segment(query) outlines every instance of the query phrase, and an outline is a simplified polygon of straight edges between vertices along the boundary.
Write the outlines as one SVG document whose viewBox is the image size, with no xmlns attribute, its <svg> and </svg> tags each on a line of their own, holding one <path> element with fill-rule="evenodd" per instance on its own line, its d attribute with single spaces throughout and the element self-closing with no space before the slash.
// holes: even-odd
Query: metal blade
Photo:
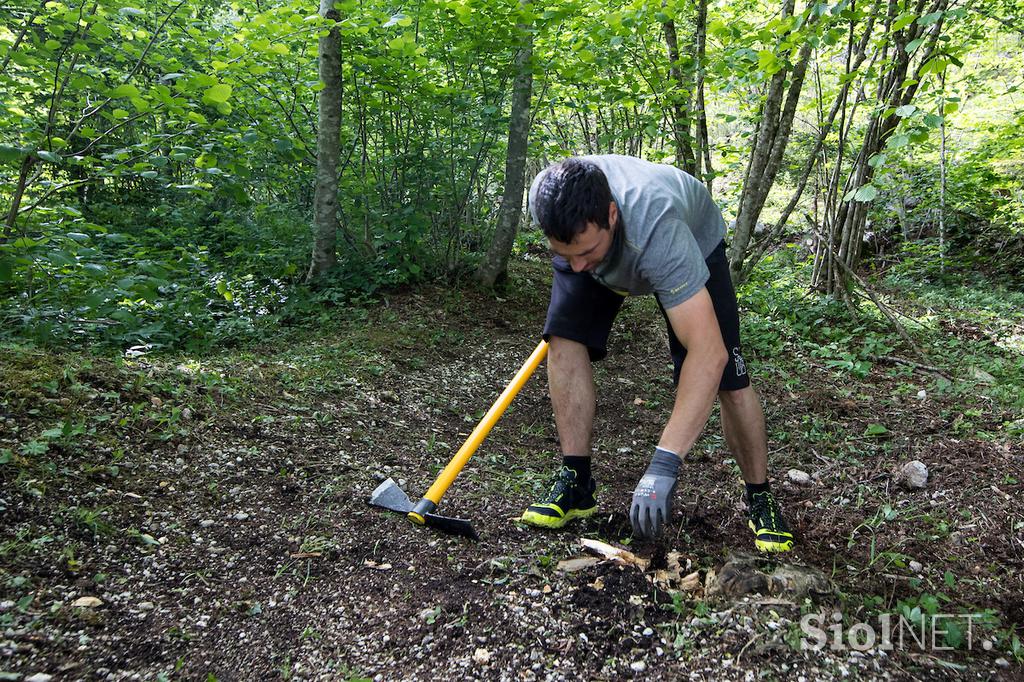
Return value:
<svg viewBox="0 0 1024 682">
<path fill-rule="evenodd" d="M 413 504 L 409 497 L 398 485 L 392 478 L 388 478 L 375 489 L 368 500 L 369 504 L 385 508 L 399 513 L 406 514 L 413 509 Z"/>
<path fill-rule="evenodd" d="M 479 537 L 469 520 L 439 516 L 434 514 L 424 514 L 425 524 L 446 533 L 461 536 L 475 541 L 479 541 Z"/>
</svg>

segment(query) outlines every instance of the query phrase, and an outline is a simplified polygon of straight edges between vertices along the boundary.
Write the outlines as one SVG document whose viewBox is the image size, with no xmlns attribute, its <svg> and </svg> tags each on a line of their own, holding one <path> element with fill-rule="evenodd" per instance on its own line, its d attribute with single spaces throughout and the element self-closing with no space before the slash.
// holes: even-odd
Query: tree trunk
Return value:
<svg viewBox="0 0 1024 682">
<path fill-rule="evenodd" d="M 704 86 L 706 66 L 707 8 L 707 0 L 699 0 L 695 31 L 696 49 L 696 60 L 695 104 L 697 123 L 697 156 L 696 163 L 698 171 L 696 177 L 704 180 L 709 192 L 713 191 L 714 170 L 712 165 L 704 93 Z M 703 154 L 703 170 L 701 170 L 701 154 Z"/>
<path fill-rule="evenodd" d="M 340 21 L 340 15 L 334 8 L 334 0 L 320 0 L 320 14 L 333 23 L 327 35 L 320 38 L 318 48 L 320 79 L 324 86 L 320 93 L 318 102 L 317 169 L 315 179 L 314 200 L 313 251 L 306 282 L 313 281 L 335 266 L 337 262 L 336 243 L 340 226 L 338 218 L 338 166 L 341 154 L 340 143 L 340 133 L 342 106 L 341 34 L 336 22 Z"/>
<path fill-rule="evenodd" d="M 676 166 L 693 175 L 698 175 L 698 162 L 693 147 L 691 104 L 693 88 L 689 82 L 690 78 L 684 74 L 680 61 L 677 32 L 674 20 L 670 19 L 663 23 L 663 32 L 667 48 L 671 89 L 669 96 L 672 113 L 673 135 L 676 154 Z"/>
<path fill-rule="evenodd" d="M 754 245 L 742 267 L 738 282 L 743 282 L 749 277 L 757 263 L 772 243 L 782 232 L 789 218 L 799 202 L 812 172 L 817 167 L 825 141 L 829 136 L 838 113 L 845 108 L 850 88 L 853 82 L 851 74 L 859 69 L 867 57 L 866 48 L 874 26 L 874 15 L 869 15 L 860 40 L 854 45 L 855 24 L 852 19 L 849 28 L 849 47 L 847 52 L 845 74 L 842 86 L 825 120 L 819 120 L 818 131 L 813 148 L 804 163 L 803 171 L 792 196 L 771 230 Z M 819 89 L 819 107 L 821 98 Z"/>
<path fill-rule="evenodd" d="M 533 35 L 532 28 L 521 23 L 518 28 L 522 36 L 522 46 L 515 56 L 516 75 L 514 80 L 507 148 L 504 191 L 494 234 L 485 258 L 477 270 L 476 277 L 484 286 L 493 287 L 498 280 L 504 277 L 522 212 L 525 181 L 525 172 L 530 122 L 530 104 L 532 88 L 532 57 Z M 524 1 L 520 5 L 525 11 L 530 3 Z"/>
<path fill-rule="evenodd" d="M 944 23 L 942 18 L 927 27 L 914 23 L 894 33 L 893 41 L 884 47 L 891 50 L 890 68 L 880 77 L 875 109 L 879 112 L 869 123 L 859 150 L 843 187 L 836 181 L 830 190 L 836 193 L 836 209 L 826 216 L 823 234 L 830 243 L 824 248 L 817 248 L 812 287 L 848 301 L 852 280 L 848 273 L 855 271 L 859 262 L 867 215 L 868 202 L 851 199 L 838 201 L 839 193 L 853 191 L 871 183 L 877 169 L 872 160 L 885 148 L 887 142 L 896 130 L 900 119 L 893 112 L 900 107 L 911 103 L 920 86 L 922 76 L 920 70 L 932 57 Z M 929 8 L 925 0 L 918 0 L 914 9 L 920 15 L 944 11 L 950 0 L 932 0 Z M 885 29 L 887 33 L 898 12 L 897 3 L 890 1 Z M 922 40 L 915 54 L 922 55 L 912 69 L 913 54 L 907 52 L 907 45 L 916 40 Z"/>
<path fill-rule="evenodd" d="M 754 229 L 781 165 L 782 157 L 787 145 L 812 48 L 808 40 L 802 46 L 795 64 L 791 68 L 782 68 L 771 78 L 744 179 L 735 226 L 729 249 L 729 256 L 731 275 L 734 282 L 740 282 L 745 260 L 749 252 Z M 793 13 L 793 0 L 784 0 L 783 18 Z"/>
</svg>

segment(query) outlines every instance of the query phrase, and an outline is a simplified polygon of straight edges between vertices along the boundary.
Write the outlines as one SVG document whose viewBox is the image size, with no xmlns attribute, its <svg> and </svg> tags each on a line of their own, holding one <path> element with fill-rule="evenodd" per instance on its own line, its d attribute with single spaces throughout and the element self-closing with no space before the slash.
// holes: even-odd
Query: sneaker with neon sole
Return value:
<svg viewBox="0 0 1024 682">
<path fill-rule="evenodd" d="M 549 491 L 543 498 L 530 505 L 520 518 L 522 522 L 534 526 L 546 528 L 560 528 L 573 519 L 586 517 L 595 513 L 597 509 L 595 496 L 596 482 L 592 479 L 582 484 L 577 481 L 577 471 L 564 466 L 556 474 Z"/>
</svg>

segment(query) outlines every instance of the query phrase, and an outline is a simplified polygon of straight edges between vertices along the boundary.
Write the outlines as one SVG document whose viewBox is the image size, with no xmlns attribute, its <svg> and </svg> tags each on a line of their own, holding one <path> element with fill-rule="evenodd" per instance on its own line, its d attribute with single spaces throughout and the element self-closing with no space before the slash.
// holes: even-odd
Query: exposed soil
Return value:
<svg viewBox="0 0 1024 682">
<path fill-rule="evenodd" d="M 805 357 L 760 357 L 756 346 L 747 352 L 772 433 L 771 471 L 799 545 L 785 560 L 817 569 L 835 585 L 834 594 L 792 601 L 768 595 L 728 596 L 662 589 L 650 579 L 672 551 L 704 578 L 737 551 L 753 551 L 737 472 L 714 421 L 686 461 L 672 526 L 659 544 L 631 543 L 625 509 L 672 403 L 670 364 L 660 317 L 654 307 L 633 301 L 617 325 L 611 356 L 596 369 L 599 398 L 595 444 L 600 514 L 555 533 L 523 528 L 512 520 L 544 489 L 557 464 L 557 445 L 543 370 L 532 379 L 445 497 L 438 513 L 472 519 L 480 543 L 444 536 L 366 503 L 371 490 L 390 475 L 415 499 L 423 493 L 536 343 L 545 303 L 544 268 L 530 265 L 516 276 L 523 289 L 498 301 L 483 294 L 430 289 L 393 295 L 360 319 L 354 313 L 328 331 L 286 330 L 275 344 L 207 359 L 137 358 L 124 363 L 7 348 L 0 357 L 0 448 L 12 451 L 0 470 L 0 671 L 3 679 L 219 679 L 731 679 L 1019 679 L 1024 672 L 1009 650 L 1012 634 L 1024 635 L 1024 445 L 1003 438 L 978 439 L 1008 419 L 980 396 L 977 405 L 956 404 L 933 392 L 916 397 L 933 379 L 911 369 L 878 364 L 860 381 Z M 999 622 L 976 625 L 971 648 L 808 652 L 799 648 L 801 614 L 842 612 L 848 627 L 922 598 L 937 599 L 939 613 L 988 613 Z M 572 574 L 557 570 L 558 561 L 583 554 L 579 538 L 598 538 L 655 561 L 648 573 L 606 562 Z M 931 475 L 924 490 L 904 490 L 895 473 L 910 459 L 925 463 Z M 83 432 L 49 437 L 47 454 L 25 452 L 23 447 L 62 423 L 83 424 Z M 788 480 L 791 467 L 811 474 L 806 486 Z M 760 567 L 769 572 L 780 560 L 766 557 Z"/>
</svg>

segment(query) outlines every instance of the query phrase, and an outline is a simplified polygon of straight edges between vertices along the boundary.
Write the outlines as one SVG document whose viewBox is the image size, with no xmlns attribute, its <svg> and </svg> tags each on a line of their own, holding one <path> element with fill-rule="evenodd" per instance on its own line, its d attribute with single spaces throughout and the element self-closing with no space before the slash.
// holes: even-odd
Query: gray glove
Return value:
<svg viewBox="0 0 1024 682">
<path fill-rule="evenodd" d="M 682 461 L 675 453 L 657 447 L 655 453 L 645 473 L 638 483 L 633 494 L 630 515 L 634 536 L 641 538 L 653 538 L 660 534 L 670 515 L 679 467 Z"/>
</svg>

